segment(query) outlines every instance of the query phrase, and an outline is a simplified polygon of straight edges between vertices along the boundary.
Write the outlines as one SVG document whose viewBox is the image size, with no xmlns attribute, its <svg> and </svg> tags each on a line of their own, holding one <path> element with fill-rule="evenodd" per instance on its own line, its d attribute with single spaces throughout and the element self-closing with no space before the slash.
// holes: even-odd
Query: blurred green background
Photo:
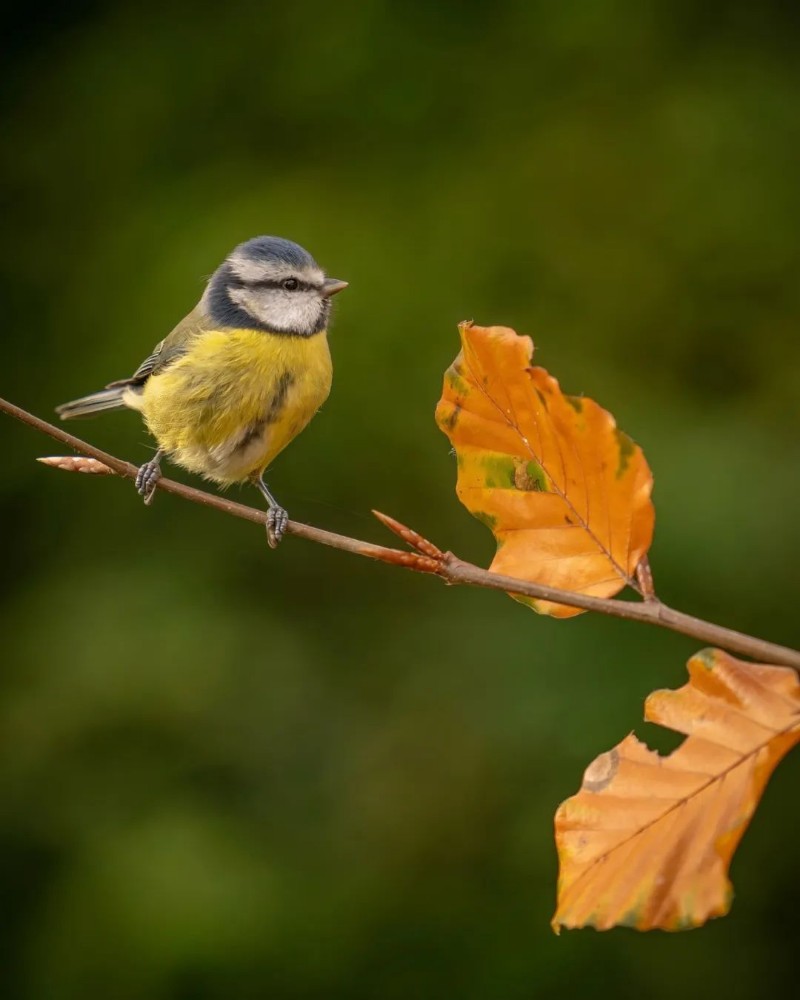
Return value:
<svg viewBox="0 0 800 1000">
<path fill-rule="evenodd" d="M 368 510 L 379 507 L 473 561 L 491 559 L 492 537 L 456 503 L 454 462 L 432 416 L 461 319 L 512 325 L 535 338 L 539 359 L 570 392 L 595 396 L 643 446 L 656 474 L 657 533 L 651 557 L 661 596 L 682 609 L 785 643 L 797 643 L 800 245 L 798 5 L 781 2 L 392 2 L 172 4 L 86 1 L 19 9 L 7 37 L 1 178 L 4 358 L 2 394 L 46 417 L 55 405 L 129 373 L 200 295 L 203 280 L 236 242 L 264 232 L 295 238 L 352 287 L 336 302 L 333 393 L 323 412 L 274 465 L 269 482 L 295 518 L 376 541 L 388 541 Z M 296 540 L 271 553 L 260 529 L 163 495 L 147 510 L 128 483 L 50 473 L 32 460 L 59 447 L 3 417 L 2 664 L 0 668 L 0 997 L 39 1000 L 249 1000 L 253 998 L 397 998 L 748 997 L 773 994 L 796 978 L 800 761 L 791 757 L 776 775 L 732 868 L 738 896 L 731 915 L 691 934 L 551 934 L 556 872 L 551 816 L 590 760 L 633 728 L 662 748 L 671 742 L 640 722 L 643 698 L 653 687 L 681 685 L 694 642 L 637 625 L 587 616 L 564 623 L 539 618 L 500 594 L 457 589 Z M 93 442 L 139 463 L 150 443 L 135 414 L 113 414 L 76 428 Z"/>
</svg>

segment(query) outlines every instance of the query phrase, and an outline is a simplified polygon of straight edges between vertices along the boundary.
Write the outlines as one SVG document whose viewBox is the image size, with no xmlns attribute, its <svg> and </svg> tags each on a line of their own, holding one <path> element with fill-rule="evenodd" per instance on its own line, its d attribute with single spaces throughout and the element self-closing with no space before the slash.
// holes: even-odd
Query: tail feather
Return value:
<svg viewBox="0 0 800 1000">
<path fill-rule="evenodd" d="M 123 396 L 126 386 L 106 389 L 66 403 L 56 407 L 56 411 L 63 421 L 65 420 L 93 415 L 97 413 L 124 408 Z"/>
</svg>

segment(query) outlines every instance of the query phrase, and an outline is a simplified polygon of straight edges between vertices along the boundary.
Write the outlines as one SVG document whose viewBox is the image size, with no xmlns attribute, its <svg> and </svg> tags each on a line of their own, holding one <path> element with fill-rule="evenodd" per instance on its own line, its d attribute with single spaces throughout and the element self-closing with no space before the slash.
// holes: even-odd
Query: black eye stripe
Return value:
<svg viewBox="0 0 800 1000">
<path fill-rule="evenodd" d="M 267 279 L 252 281 L 247 281 L 237 278 L 232 278 L 230 284 L 236 287 L 244 287 L 256 289 L 283 289 L 283 283 L 284 279 L 279 280 Z M 294 291 L 301 290 L 305 291 L 314 290 L 319 290 L 319 286 L 295 278 L 297 285 Z"/>
</svg>

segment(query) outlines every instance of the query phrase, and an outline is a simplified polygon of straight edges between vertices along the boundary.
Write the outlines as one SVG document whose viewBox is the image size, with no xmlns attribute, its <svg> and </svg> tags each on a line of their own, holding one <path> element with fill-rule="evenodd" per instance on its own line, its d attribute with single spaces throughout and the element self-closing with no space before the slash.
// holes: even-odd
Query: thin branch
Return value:
<svg viewBox="0 0 800 1000">
<path fill-rule="evenodd" d="M 434 572 L 434 564 L 417 553 L 388 548 L 334 533 L 312 526 L 289 520 L 286 533 L 344 551 L 426 572 Z M 135 479 L 139 467 L 117 458 L 5 400 L 0 397 L 0 410 L 75 450 L 95 460 L 122 478 Z M 158 489 L 236 517 L 266 526 L 267 513 L 162 477 L 158 482 Z M 60 460 L 48 459 L 43 463 L 74 471 L 89 471 L 88 468 L 78 468 L 69 459 L 67 464 L 58 464 Z M 99 470 L 94 467 L 91 471 L 98 475 Z"/>
<path fill-rule="evenodd" d="M 597 612 L 629 620 L 657 625 L 762 662 L 789 666 L 800 673 L 800 652 L 690 616 L 671 608 L 654 598 L 641 602 L 593 597 L 493 573 L 461 560 L 451 553 L 443 552 L 422 536 L 389 517 L 375 512 L 379 519 L 416 551 L 407 551 L 384 547 L 293 521 L 288 522 L 287 534 L 355 554 L 437 576 L 452 584 L 463 584 L 493 589 Z M 136 477 L 137 466 L 119 459 L 93 446 L 1 398 L 0 410 L 106 466 L 119 476 L 132 479 Z M 167 479 L 160 479 L 157 489 L 252 522 L 266 525 L 266 513 Z M 49 459 L 47 463 L 76 471 L 89 471 L 70 460 Z"/>
</svg>

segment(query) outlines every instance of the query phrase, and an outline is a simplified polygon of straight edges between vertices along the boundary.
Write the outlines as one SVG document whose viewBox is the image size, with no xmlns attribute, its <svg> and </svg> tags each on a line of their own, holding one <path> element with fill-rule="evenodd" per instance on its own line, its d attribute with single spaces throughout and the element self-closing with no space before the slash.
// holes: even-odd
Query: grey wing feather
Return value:
<svg viewBox="0 0 800 1000">
<path fill-rule="evenodd" d="M 152 353 L 142 362 L 130 378 L 120 380 L 116 380 L 106 386 L 107 389 L 129 386 L 140 385 L 144 383 L 159 365 L 165 341 L 162 340 L 156 347 Z"/>
<path fill-rule="evenodd" d="M 125 389 L 129 387 L 135 390 L 142 387 L 151 376 L 161 371 L 176 359 L 186 353 L 189 345 L 195 336 L 210 328 L 208 321 L 200 305 L 183 319 L 165 339 L 161 341 L 130 377 L 112 382 L 103 390 L 59 406 L 56 410 L 63 420 L 92 415 L 103 411 L 125 408 Z"/>
<path fill-rule="evenodd" d="M 150 376 L 161 371 L 170 363 L 185 353 L 191 340 L 198 334 L 209 328 L 208 320 L 199 305 L 190 313 L 156 346 L 151 354 L 141 363 L 131 377 L 110 383 L 106 388 L 118 388 L 128 386 L 142 386 Z"/>
</svg>

